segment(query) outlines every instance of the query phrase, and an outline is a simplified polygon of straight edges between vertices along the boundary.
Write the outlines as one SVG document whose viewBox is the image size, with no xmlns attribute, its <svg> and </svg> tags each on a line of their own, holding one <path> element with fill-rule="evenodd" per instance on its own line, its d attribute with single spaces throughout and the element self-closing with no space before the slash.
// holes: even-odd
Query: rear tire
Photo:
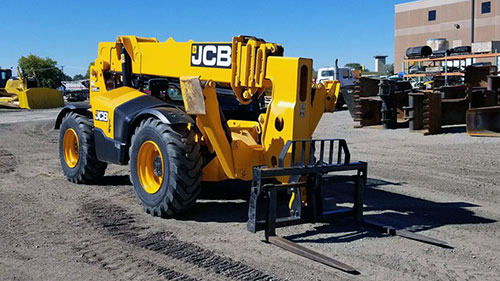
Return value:
<svg viewBox="0 0 500 281">
<path fill-rule="evenodd" d="M 343 106 L 345 103 L 345 101 L 343 95 L 343 90 L 340 90 L 338 95 L 338 99 L 336 103 L 336 110 L 342 110 Z"/>
<path fill-rule="evenodd" d="M 154 216 L 166 217 L 175 215 L 185 211 L 195 204 L 196 199 L 200 191 L 202 157 L 200 153 L 200 145 L 195 140 L 195 132 L 187 128 L 186 124 L 168 125 L 156 119 L 151 118 L 143 121 L 136 129 L 131 141 L 131 146 L 129 151 L 130 161 L 131 178 L 136 196 L 143 206 L 146 212 Z"/>
<path fill-rule="evenodd" d="M 64 116 L 60 127 L 59 142 L 59 155 L 62 168 L 65 175 L 70 182 L 77 183 L 91 183 L 104 175 L 107 163 L 99 161 L 96 155 L 95 149 L 93 129 L 93 124 L 91 119 L 85 116 L 72 112 Z"/>
</svg>

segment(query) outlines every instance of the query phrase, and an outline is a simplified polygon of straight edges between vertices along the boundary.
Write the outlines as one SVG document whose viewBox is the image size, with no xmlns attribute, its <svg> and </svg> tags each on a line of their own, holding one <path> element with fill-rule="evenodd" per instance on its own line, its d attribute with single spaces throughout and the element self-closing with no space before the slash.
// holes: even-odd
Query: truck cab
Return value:
<svg viewBox="0 0 500 281">
<path fill-rule="evenodd" d="M 357 78 L 354 72 L 355 70 L 351 68 L 344 68 L 329 67 L 325 68 L 320 68 L 318 71 L 318 75 L 316 80 L 316 84 L 331 80 L 336 80 L 340 81 L 340 90 L 337 103 L 336 104 L 336 109 L 340 109 L 345 105 L 346 100 L 351 100 L 345 95 L 352 95 L 354 91 L 354 86 Z M 337 76 L 336 69 L 339 71 Z"/>
<path fill-rule="evenodd" d="M 318 76 L 316 82 L 317 83 L 324 82 L 330 80 L 339 80 L 341 88 L 346 86 L 350 86 L 353 87 L 356 80 L 354 73 L 354 70 L 351 68 L 338 68 L 339 73 L 337 78 L 337 76 L 335 72 L 335 67 L 328 67 L 326 68 L 320 68 L 318 71 Z"/>
</svg>

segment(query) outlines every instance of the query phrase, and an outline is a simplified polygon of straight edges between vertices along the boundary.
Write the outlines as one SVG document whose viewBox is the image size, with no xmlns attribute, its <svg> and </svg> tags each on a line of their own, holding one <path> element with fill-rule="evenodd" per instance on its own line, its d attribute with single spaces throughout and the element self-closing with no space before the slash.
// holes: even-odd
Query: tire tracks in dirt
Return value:
<svg viewBox="0 0 500 281">
<path fill-rule="evenodd" d="M 47 142 L 51 144 L 57 144 L 59 139 L 59 135 L 58 131 L 54 131 L 54 122 L 50 121 L 45 121 L 43 122 L 35 122 L 27 123 L 28 126 L 22 129 L 23 134 L 28 136 L 32 138 L 38 139 L 42 138 Z"/>
<path fill-rule="evenodd" d="M 17 166 L 17 160 L 14 154 L 7 150 L 0 147 L 0 175 L 3 175 L 8 174 L 15 171 L 15 169 Z"/>
<path fill-rule="evenodd" d="M 85 241 L 75 249 L 86 263 L 97 264 L 121 277 L 128 276 L 124 279 L 129 279 L 155 276 L 156 279 L 179 280 L 200 280 L 189 275 L 192 271 L 199 272 L 209 280 L 248 280 L 263 281 L 280 280 L 257 269 L 238 261 L 222 256 L 195 244 L 183 241 L 170 232 L 148 232 L 148 227 L 140 227 L 136 225 L 135 218 L 123 208 L 108 201 L 98 199 L 98 200 L 83 204 L 81 208 L 81 217 L 74 222 L 78 227 L 91 227 L 108 236 L 98 241 Z M 180 271 L 163 266 L 142 257 L 138 258 L 135 256 L 137 251 L 129 252 L 110 246 L 109 237 L 134 248 L 149 251 L 180 264 L 184 264 L 185 270 Z"/>
</svg>

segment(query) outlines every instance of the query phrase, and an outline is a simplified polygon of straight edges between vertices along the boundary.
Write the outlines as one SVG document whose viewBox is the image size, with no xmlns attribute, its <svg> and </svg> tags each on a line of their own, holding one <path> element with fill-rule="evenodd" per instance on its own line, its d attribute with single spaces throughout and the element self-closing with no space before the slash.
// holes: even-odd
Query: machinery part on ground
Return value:
<svg viewBox="0 0 500 281">
<path fill-rule="evenodd" d="M 18 67 L 18 78 L 16 79 L 11 78 L 6 83 L 4 89 L 0 89 L 0 106 L 12 107 L 16 108 L 35 109 L 60 107 L 64 106 L 64 102 L 62 92 L 54 89 L 38 87 L 38 82 L 35 77 L 29 77 L 21 72 Z"/>
<path fill-rule="evenodd" d="M 423 90 L 409 95 L 410 106 L 406 108 L 408 112 L 410 124 L 410 130 L 417 130 L 426 129 L 425 134 L 437 134 L 442 132 L 442 126 L 465 124 L 480 128 L 490 128 L 493 132 L 496 125 L 493 121 L 489 121 L 492 112 L 491 107 L 498 105 L 498 93 L 482 88 L 474 88 L 462 86 L 452 86 L 429 90 Z M 480 112 L 482 107 L 485 110 L 484 120 Z M 477 130 L 471 129 L 470 133 Z M 471 113 L 467 112 L 474 109 Z M 479 132 L 483 129 L 477 129 Z M 479 121 L 472 121 L 475 119 Z"/>
<path fill-rule="evenodd" d="M 395 88 L 395 82 L 386 79 L 380 80 L 379 89 L 379 95 L 382 100 L 382 106 L 381 111 L 382 115 L 381 121 L 384 129 L 397 129 L 397 111 L 394 94 Z"/>
<path fill-rule="evenodd" d="M 465 67 L 465 71 L 464 82 L 467 86 L 472 87 L 479 87 L 488 88 L 488 76 L 493 75 L 497 73 L 497 66 L 485 65 L 487 66 L 469 66 Z"/>
<path fill-rule="evenodd" d="M 442 129 L 442 120 L 441 99 L 441 95 L 438 93 L 430 92 L 426 92 L 423 101 L 422 99 L 423 105 L 423 119 L 424 129 L 426 130 L 425 134 L 428 135 L 441 133 Z"/>
<path fill-rule="evenodd" d="M 500 76 L 490 75 L 488 78 L 488 87 L 483 94 L 476 98 L 480 102 L 475 102 L 471 101 L 471 109 L 468 110 L 466 116 L 466 121 L 467 133 L 472 136 L 479 136 L 500 137 L 500 106 L 498 106 L 500 103 Z M 480 92 L 480 89 L 476 90 Z"/>
<path fill-rule="evenodd" d="M 104 175 L 107 164 L 99 161 L 96 155 L 92 122 L 88 117 L 72 112 L 68 112 L 62 119 L 59 136 L 59 155 L 62 168 L 65 175 L 70 182 L 77 183 L 91 183 L 98 179 Z"/>
<path fill-rule="evenodd" d="M 346 96 L 346 101 L 349 110 L 354 121 L 359 123 L 360 128 L 361 126 L 381 125 L 381 99 L 377 96 L 378 90 L 379 79 L 362 77 L 355 82 L 354 93 L 351 95 Z"/>
<path fill-rule="evenodd" d="M 500 106 L 494 106 L 490 107 L 474 108 L 468 110 L 466 117 L 467 133 L 471 136 L 481 136 L 496 137 L 500 137 Z"/>
<path fill-rule="evenodd" d="M 488 78 L 488 85 L 487 89 L 490 91 L 497 92 L 495 93 L 500 93 L 500 76 L 494 75 L 489 75 Z"/>
<path fill-rule="evenodd" d="M 406 109 L 409 122 L 409 130 L 413 131 L 414 130 L 422 130 L 424 126 L 423 119 L 424 119 L 423 110 L 423 106 L 424 94 L 421 92 L 409 93 L 409 105 Z"/>
<path fill-rule="evenodd" d="M 356 83 L 354 93 L 351 100 L 347 100 L 348 107 L 354 120 L 360 123 L 359 127 L 384 124 L 384 128 L 397 128 L 406 125 L 407 121 L 404 115 L 404 111 L 408 104 L 408 95 L 412 89 L 411 84 L 407 81 L 398 81 L 387 79 L 382 80 L 373 78 L 361 77 Z"/>
<path fill-rule="evenodd" d="M 200 152 L 200 144 L 195 141 L 195 133 L 184 125 L 167 125 L 152 117 L 143 121 L 136 129 L 131 141 L 130 152 L 130 164 L 131 178 L 136 196 L 141 202 L 146 212 L 155 216 L 163 217 L 176 215 L 190 208 L 195 202 L 200 190 L 202 158 Z"/>
<path fill-rule="evenodd" d="M 496 75 L 497 67 L 486 66 L 477 68 L 469 67 L 468 66 L 465 79 L 473 85 L 469 85 L 468 91 L 470 104 L 466 114 L 466 123 L 467 133 L 472 136 L 479 136 L 500 137 L 500 76 Z M 484 87 L 486 84 L 487 88 L 473 88 L 474 85 Z"/>
</svg>

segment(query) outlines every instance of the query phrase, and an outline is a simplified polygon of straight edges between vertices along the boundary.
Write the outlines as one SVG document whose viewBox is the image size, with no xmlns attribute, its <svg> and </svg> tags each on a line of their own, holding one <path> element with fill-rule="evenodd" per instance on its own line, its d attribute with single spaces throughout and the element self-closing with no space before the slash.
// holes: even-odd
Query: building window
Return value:
<svg viewBox="0 0 500 281">
<path fill-rule="evenodd" d="M 436 19 L 436 10 L 430 10 L 428 13 L 428 21 L 435 21 Z"/>
<path fill-rule="evenodd" d="M 483 14 L 490 13 L 491 11 L 491 1 L 486 1 L 488 2 L 482 2 L 481 9 L 481 13 Z"/>
</svg>

